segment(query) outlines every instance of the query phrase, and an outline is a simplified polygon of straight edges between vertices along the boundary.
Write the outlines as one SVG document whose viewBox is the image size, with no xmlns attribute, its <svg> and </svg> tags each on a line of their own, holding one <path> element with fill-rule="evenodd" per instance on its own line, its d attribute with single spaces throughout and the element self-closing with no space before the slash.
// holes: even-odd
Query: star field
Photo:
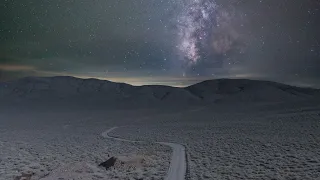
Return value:
<svg viewBox="0 0 320 180">
<path fill-rule="evenodd" d="M 108 1 L 70 0 L 58 0 L 54 1 L 44 0 L 25 1 L 21 0 L 5 0 L 0 3 L 0 80 L 8 80 L 28 76 L 50 76 L 65 75 L 106 79 L 140 85 L 145 84 L 164 84 L 178 86 L 188 85 L 205 79 L 222 78 L 241 78 L 264 79 L 306 86 L 319 86 L 320 69 L 320 36 L 320 5 L 318 1 L 309 0 L 303 1 L 281 0 L 174 0 L 170 1 L 158 0 L 142 0 L 130 1 L 112 0 Z"/>
</svg>

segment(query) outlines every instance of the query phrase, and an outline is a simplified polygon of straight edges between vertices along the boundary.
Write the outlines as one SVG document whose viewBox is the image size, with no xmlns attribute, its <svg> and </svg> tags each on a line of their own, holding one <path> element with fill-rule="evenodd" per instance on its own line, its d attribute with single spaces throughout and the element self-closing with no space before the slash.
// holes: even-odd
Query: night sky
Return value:
<svg viewBox="0 0 320 180">
<path fill-rule="evenodd" d="M 161 84 L 177 86 L 183 86 L 207 79 L 230 78 L 264 79 L 296 85 L 320 87 L 320 2 L 316 0 L 103 0 L 0 0 L 0 80 L 4 81 L 27 76 L 73 76 L 85 78 L 98 78 L 138 85 L 145 84 Z"/>
</svg>

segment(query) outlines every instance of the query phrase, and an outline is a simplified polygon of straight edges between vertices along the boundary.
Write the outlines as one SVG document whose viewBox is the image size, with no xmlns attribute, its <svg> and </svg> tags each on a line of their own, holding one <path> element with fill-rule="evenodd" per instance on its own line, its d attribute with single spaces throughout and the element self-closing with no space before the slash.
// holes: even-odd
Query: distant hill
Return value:
<svg viewBox="0 0 320 180">
<path fill-rule="evenodd" d="M 30 77 L 4 83 L 0 83 L 0 103 L 17 102 L 43 102 L 52 103 L 59 102 L 80 104 L 83 103 L 90 104 L 107 105 L 126 104 L 129 106 L 134 106 L 154 104 L 158 103 L 171 105 L 184 104 L 198 104 L 220 102 L 278 102 L 302 100 L 310 98 L 319 97 L 319 90 L 306 88 L 295 87 L 274 82 L 242 79 L 227 79 L 209 80 L 184 88 L 180 88 L 165 86 L 154 85 L 140 86 L 134 86 L 123 83 L 118 83 L 95 79 L 82 79 L 71 77 L 64 77 Z"/>
<path fill-rule="evenodd" d="M 210 80 L 206 81 L 187 87 L 186 89 L 198 97 L 206 101 L 214 101 L 219 100 L 223 101 L 246 102 L 281 102 L 286 101 L 301 100 L 305 99 L 312 98 L 320 94 L 320 90 L 315 89 L 307 88 L 296 87 L 279 83 L 267 81 L 254 80 L 242 79 L 218 79 L 216 80 Z"/>
</svg>

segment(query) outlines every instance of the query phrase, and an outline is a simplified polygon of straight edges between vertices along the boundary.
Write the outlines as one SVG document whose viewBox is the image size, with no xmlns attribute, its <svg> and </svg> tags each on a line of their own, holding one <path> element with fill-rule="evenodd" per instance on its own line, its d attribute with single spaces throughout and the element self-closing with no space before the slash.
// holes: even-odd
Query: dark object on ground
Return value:
<svg viewBox="0 0 320 180">
<path fill-rule="evenodd" d="M 16 176 L 14 180 L 31 180 L 31 177 L 35 174 L 33 173 L 29 173 L 31 174 L 26 173 L 22 173 L 22 175 L 17 177 Z"/>
<path fill-rule="evenodd" d="M 104 167 L 106 168 L 107 171 L 110 167 L 114 166 L 115 163 L 117 159 L 115 157 L 111 157 L 111 158 L 104 162 L 98 165 Z"/>
</svg>

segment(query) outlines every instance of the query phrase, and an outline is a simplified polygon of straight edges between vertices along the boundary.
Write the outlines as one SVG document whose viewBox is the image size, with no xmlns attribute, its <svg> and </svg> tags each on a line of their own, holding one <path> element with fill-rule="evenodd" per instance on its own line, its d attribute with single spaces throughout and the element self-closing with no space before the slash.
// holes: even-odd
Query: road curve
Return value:
<svg viewBox="0 0 320 180">
<path fill-rule="evenodd" d="M 186 158 L 185 147 L 179 144 L 166 142 L 155 142 L 155 143 L 168 146 L 172 148 L 173 152 L 172 155 L 168 172 L 166 178 L 165 176 L 165 180 L 185 180 L 187 166 L 186 163 Z M 119 127 L 113 127 L 102 133 L 102 136 L 105 138 L 113 139 L 115 140 L 127 142 L 136 142 L 141 143 L 145 141 L 134 141 L 126 139 L 114 137 L 110 136 L 109 133 L 113 131 Z"/>
</svg>

